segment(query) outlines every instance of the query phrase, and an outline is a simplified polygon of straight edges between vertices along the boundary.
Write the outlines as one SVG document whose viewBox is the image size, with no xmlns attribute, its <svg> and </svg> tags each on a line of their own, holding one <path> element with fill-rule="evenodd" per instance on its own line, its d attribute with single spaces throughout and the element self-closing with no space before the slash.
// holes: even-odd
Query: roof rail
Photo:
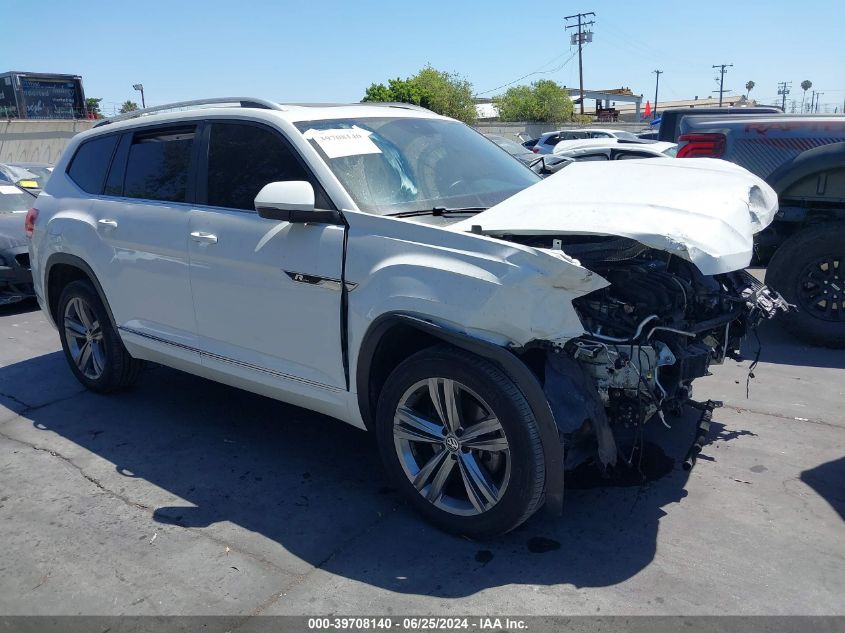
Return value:
<svg viewBox="0 0 845 633">
<path fill-rule="evenodd" d="M 389 107 L 424 111 L 427 112 L 432 112 L 429 109 L 419 105 L 411 103 L 401 102 L 361 102 L 362 105 L 379 105 Z"/>
<path fill-rule="evenodd" d="M 259 98 L 239 97 L 221 97 L 177 102 L 135 110 L 104 119 L 93 127 L 97 127 L 115 122 L 132 119 L 159 112 L 181 108 L 220 104 L 235 104 L 239 107 L 278 110 L 284 109 L 280 104 Z"/>
</svg>

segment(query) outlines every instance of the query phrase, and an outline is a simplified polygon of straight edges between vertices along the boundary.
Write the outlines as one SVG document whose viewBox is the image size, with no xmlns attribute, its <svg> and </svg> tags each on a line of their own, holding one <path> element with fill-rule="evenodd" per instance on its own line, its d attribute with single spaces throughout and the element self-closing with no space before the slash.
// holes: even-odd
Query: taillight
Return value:
<svg viewBox="0 0 845 633">
<path fill-rule="evenodd" d="M 25 229 L 25 233 L 28 238 L 31 238 L 33 235 L 35 224 L 39 212 L 37 208 L 30 208 L 25 217 L 24 227 Z"/>
<path fill-rule="evenodd" d="M 690 157 L 720 157 L 725 153 L 726 139 L 724 135 L 719 133 L 700 133 L 698 134 L 686 134 L 679 136 L 678 140 L 679 144 L 684 143 L 679 149 L 677 153 L 677 158 Z"/>
<path fill-rule="evenodd" d="M 536 146 L 532 148 L 531 151 L 536 154 L 539 154 L 540 151 L 538 147 L 537 148 Z"/>
</svg>

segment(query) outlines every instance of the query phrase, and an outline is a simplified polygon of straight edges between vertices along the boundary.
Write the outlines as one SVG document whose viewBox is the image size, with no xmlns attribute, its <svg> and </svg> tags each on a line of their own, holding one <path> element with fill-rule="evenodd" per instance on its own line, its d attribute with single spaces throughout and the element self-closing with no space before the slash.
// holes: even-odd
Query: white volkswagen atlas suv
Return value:
<svg viewBox="0 0 845 633">
<path fill-rule="evenodd" d="M 555 513 L 562 509 L 564 471 L 591 459 L 610 476 L 635 456 L 643 426 L 692 404 L 703 409 L 699 424 L 690 423 L 690 466 L 705 439 L 712 404 L 691 401 L 691 384 L 714 364 L 736 355 L 741 337 L 760 320 L 787 306 L 743 270 L 751 258 L 753 235 L 770 223 L 777 208 L 775 193 L 762 181 L 739 167 L 711 159 L 574 163 L 544 180 L 489 140 L 461 123 L 403 103 L 306 107 L 238 98 L 171 104 L 109 119 L 72 139 L 26 220 L 35 290 L 41 307 L 58 329 L 70 370 L 90 390 L 109 393 L 130 386 L 147 360 L 326 414 L 374 433 L 388 475 L 420 513 L 445 530 L 480 537 L 512 530 L 544 504 Z"/>
</svg>

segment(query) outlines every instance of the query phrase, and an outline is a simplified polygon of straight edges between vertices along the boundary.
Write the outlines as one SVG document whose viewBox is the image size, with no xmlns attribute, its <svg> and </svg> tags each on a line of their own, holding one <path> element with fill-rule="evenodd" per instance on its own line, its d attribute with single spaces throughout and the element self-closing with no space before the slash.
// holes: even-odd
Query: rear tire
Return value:
<svg viewBox="0 0 845 633">
<path fill-rule="evenodd" d="M 98 393 L 110 393 L 127 388 L 137 380 L 144 363 L 131 357 L 112 324 L 108 313 L 93 285 L 88 280 L 78 280 L 70 283 L 64 288 L 59 299 L 56 319 L 64 353 L 73 374 L 87 388 Z"/>
<path fill-rule="evenodd" d="M 812 344 L 839 348 L 845 346 L 845 224 L 827 223 L 808 227 L 791 236 L 777 250 L 770 261 L 766 274 L 766 283 L 783 295 L 786 300 L 797 307 L 797 311 L 791 311 L 781 317 L 785 328 L 798 338 Z"/>
<path fill-rule="evenodd" d="M 380 394 L 376 418 L 376 432 L 381 456 L 389 476 L 415 509 L 429 521 L 445 531 L 477 538 L 484 538 L 508 532 L 527 520 L 541 505 L 545 478 L 545 466 L 539 430 L 530 407 L 522 393 L 510 378 L 493 363 L 462 350 L 446 346 L 437 346 L 417 353 L 405 360 L 390 374 Z"/>
</svg>

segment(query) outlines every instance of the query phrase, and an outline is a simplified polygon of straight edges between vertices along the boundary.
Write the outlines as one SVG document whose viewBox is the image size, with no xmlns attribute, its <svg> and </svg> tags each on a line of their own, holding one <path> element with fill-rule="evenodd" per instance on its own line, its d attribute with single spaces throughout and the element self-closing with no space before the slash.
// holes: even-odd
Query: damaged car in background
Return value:
<svg viewBox="0 0 845 633">
<path fill-rule="evenodd" d="M 34 296 L 29 263 L 28 245 L 24 231 L 24 215 L 34 204 L 36 197 L 31 193 L 14 185 L 0 183 L 0 306 L 21 302 Z"/>
<path fill-rule="evenodd" d="M 156 362 L 327 414 L 374 433 L 387 474 L 416 510 L 442 529 L 479 538 L 513 530 L 543 505 L 553 513 L 562 511 L 564 471 L 592 459 L 606 475 L 630 466 L 647 424 L 661 426 L 688 404 L 701 409 L 700 423 L 690 431 L 689 467 L 704 441 L 714 403 L 693 401 L 693 383 L 727 358 L 738 358 L 739 342 L 761 322 L 789 306 L 743 270 L 750 262 L 754 235 L 771 222 L 778 204 L 769 185 L 740 167 L 708 159 L 574 162 L 545 179 L 467 126 L 419 107 L 397 104 L 318 106 L 286 105 L 250 98 L 180 103 L 124 114 L 73 138 L 26 220 L 36 293 L 45 315 L 57 325 L 70 370 L 87 388 L 105 393 L 131 385 L 145 361 Z M 169 210 L 174 201 L 191 210 L 176 218 Z M 165 191 L 145 186 L 148 181 L 168 183 Z M 140 221 L 135 208 L 139 198 L 147 211 Z"/>
</svg>

